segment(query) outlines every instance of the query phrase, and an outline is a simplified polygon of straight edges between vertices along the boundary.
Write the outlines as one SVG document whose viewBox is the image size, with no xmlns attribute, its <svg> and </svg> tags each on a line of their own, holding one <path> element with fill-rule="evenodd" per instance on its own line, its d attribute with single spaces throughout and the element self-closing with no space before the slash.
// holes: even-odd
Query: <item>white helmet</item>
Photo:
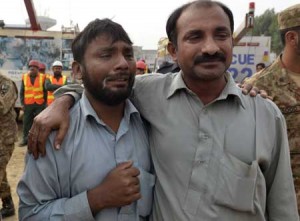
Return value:
<svg viewBox="0 0 300 221">
<path fill-rule="evenodd" d="M 55 61 L 52 65 L 52 67 L 56 66 L 63 67 L 63 66 L 62 62 L 59 61 Z"/>
</svg>

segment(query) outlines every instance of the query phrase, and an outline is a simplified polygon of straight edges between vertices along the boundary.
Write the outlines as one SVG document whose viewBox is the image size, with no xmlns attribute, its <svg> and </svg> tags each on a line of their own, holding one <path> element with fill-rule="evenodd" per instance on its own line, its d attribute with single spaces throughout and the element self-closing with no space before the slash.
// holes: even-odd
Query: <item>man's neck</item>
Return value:
<svg viewBox="0 0 300 221">
<path fill-rule="evenodd" d="M 87 93 L 86 94 L 86 95 L 88 99 L 96 113 L 99 118 L 108 126 L 115 132 L 117 132 L 119 128 L 120 124 L 124 114 L 125 106 L 125 101 L 122 103 L 118 105 L 114 105 L 114 106 L 104 104 L 104 103 L 94 99 L 94 98 Z"/>
<path fill-rule="evenodd" d="M 295 73 L 299 73 L 300 75 L 300 62 L 299 64 L 300 57 L 289 50 L 285 49 L 283 52 L 282 57 L 281 55 L 281 60 L 283 64 L 284 68 L 285 68 L 290 71 Z"/>
<path fill-rule="evenodd" d="M 59 75 L 54 75 L 54 78 L 59 79 L 63 76 L 61 74 Z"/>
<path fill-rule="evenodd" d="M 219 97 L 223 90 L 226 85 L 226 80 L 225 76 L 222 77 L 213 81 L 192 81 L 186 80 L 183 78 L 188 88 L 195 93 L 202 102 L 204 105 L 208 104 L 214 100 Z"/>
<path fill-rule="evenodd" d="M 33 78 L 37 77 L 37 74 L 33 73 L 29 73 L 30 77 L 35 77 Z"/>
</svg>

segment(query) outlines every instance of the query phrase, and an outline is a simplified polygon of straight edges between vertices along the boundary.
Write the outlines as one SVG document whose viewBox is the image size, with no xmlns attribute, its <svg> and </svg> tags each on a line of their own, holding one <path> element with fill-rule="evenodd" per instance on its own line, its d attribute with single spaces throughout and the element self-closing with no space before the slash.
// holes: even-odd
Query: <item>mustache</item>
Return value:
<svg viewBox="0 0 300 221">
<path fill-rule="evenodd" d="M 122 72 L 120 73 L 119 73 L 107 76 L 105 79 L 109 81 L 111 81 L 121 79 L 127 79 L 132 78 L 132 74 L 128 72 Z"/>
<path fill-rule="evenodd" d="M 207 54 L 199 55 L 194 59 L 194 65 L 201 64 L 199 63 L 209 62 L 220 61 L 225 62 L 226 60 L 226 58 L 224 54 L 222 53 L 216 52 L 215 54 L 211 55 Z"/>
</svg>

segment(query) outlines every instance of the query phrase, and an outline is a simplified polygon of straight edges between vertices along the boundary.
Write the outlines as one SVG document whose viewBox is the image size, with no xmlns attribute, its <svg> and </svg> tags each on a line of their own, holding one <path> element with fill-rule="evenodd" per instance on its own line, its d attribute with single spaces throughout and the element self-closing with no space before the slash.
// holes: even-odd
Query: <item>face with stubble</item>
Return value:
<svg viewBox="0 0 300 221">
<path fill-rule="evenodd" d="M 85 52 L 83 64 L 80 65 L 82 81 L 88 94 L 98 101 L 111 106 L 119 104 L 124 101 L 130 96 L 134 82 L 136 68 L 135 61 L 133 54 L 133 49 L 131 45 L 122 41 L 112 42 L 110 37 L 106 35 L 101 35 L 89 43 Z"/>
<path fill-rule="evenodd" d="M 53 66 L 52 68 L 54 76 L 61 76 L 62 74 L 62 67 L 58 66 Z"/>
</svg>

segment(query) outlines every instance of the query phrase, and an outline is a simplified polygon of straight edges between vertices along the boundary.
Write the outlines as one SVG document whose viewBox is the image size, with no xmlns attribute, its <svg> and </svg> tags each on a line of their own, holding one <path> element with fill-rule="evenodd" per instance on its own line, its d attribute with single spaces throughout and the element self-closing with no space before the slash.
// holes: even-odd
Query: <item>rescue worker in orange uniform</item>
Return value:
<svg viewBox="0 0 300 221">
<path fill-rule="evenodd" d="M 55 61 L 52 66 L 53 75 L 49 75 L 46 79 L 45 84 L 45 88 L 48 92 L 47 97 L 47 104 L 48 106 L 53 102 L 54 98 L 53 92 L 60 87 L 67 84 L 67 77 L 62 75 L 62 70 L 63 66 L 61 62 L 59 61 Z"/>
<path fill-rule="evenodd" d="M 46 74 L 46 65 L 43 63 L 39 63 L 39 72 L 43 74 Z"/>
<path fill-rule="evenodd" d="M 34 117 L 37 115 L 45 108 L 47 96 L 47 93 L 44 87 L 46 75 L 39 72 L 39 62 L 36 60 L 31 60 L 29 63 L 29 72 L 22 75 L 22 80 L 20 90 L 20 100 L 23 107 L 24 114 L 23 119 L 23 138 L 19 146 L 23 146 L 27 145 L 29 129 L 31 128 L 33 121 Z"/>
</svg>

